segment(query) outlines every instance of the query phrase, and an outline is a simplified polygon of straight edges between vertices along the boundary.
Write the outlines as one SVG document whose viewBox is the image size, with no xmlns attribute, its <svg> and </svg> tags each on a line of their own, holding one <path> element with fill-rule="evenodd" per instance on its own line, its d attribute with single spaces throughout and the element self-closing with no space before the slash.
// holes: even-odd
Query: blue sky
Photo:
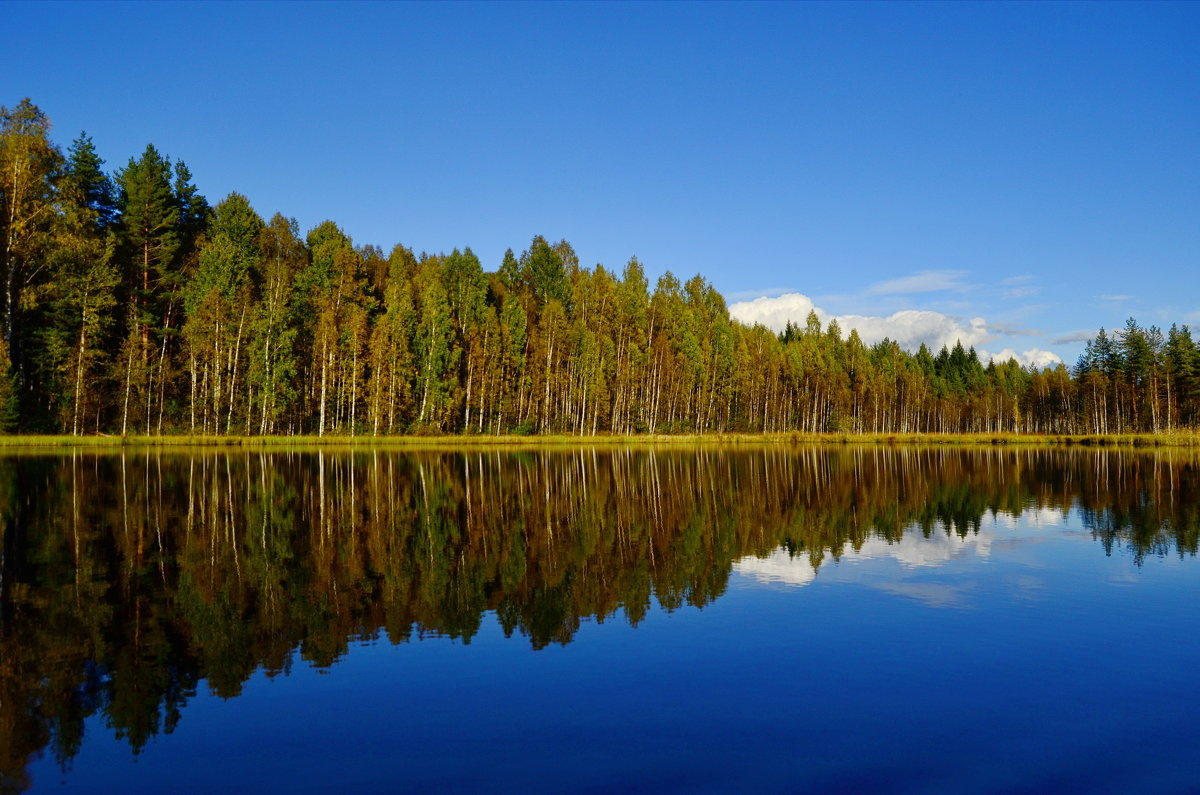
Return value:
<svg viewBox="0 0 1200 795">
<path fill-rule="evenodd" d="M 650 4 L 180 3 L 7 3 L 0 5 L 8 65 L 0 74 L 0 103 L 11 106 L 27 95 L 50 115 L 62 146 L 86 129 L 112 169 L 151 144 L 189 165 L 200 188 L 214 203 L 231 190 L 243 192 L 261 213 L 294 216 L 305 230 L 330 217 L 358 242 L 436 252 L 469 245 L 492 270 L 508 246 L 520 252 L 534 234 L 571 241 L 584 264 L 620 269 L 635 254 L 653 279 L 664 271 L 707 277 L 731 302 L 770 299 L 736 307 L 738 316 L 774 323 L 812 308 L 872 335 L 936 343 L 957 336 L 991 353 L 1011 350 L 1029 360 L 1076 359 L 1080 336 L 1136 316 L 1143 324 L 1200 321 L 1200 3 L 947 4 L 683 3 Z"/>
</svg>

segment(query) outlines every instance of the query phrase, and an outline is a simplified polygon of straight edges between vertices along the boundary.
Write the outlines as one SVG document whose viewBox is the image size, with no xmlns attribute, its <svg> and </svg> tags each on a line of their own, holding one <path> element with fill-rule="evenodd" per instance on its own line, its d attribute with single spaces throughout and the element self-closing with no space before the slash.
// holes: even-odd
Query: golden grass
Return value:
<svg viewBox="0 0 1200 795">
<path fill-rule="evenodd" d="M 1147 434 L 1073 435 L 1064 434 L 960 433 L 804 433 L 798 432 L 760 433 L 659 434 L 578 436 L 570 435 L 517 436 L 513 435 L 366 436 L 330 435 L 322 436 L 200 436 L 190 435 L 126 436 L 0 435 L 0 449 L 164 447 L 210 447 L 248 449 L 292 447 L 360 447 L 383 448 L 508 446 L 521 447 L 720 444 L 724 445 L 768 444 L 935 445 L 1115 446 L 1122 447 L 1200 447 L 1200 431 L 1189 430 Z"/>
</svg>

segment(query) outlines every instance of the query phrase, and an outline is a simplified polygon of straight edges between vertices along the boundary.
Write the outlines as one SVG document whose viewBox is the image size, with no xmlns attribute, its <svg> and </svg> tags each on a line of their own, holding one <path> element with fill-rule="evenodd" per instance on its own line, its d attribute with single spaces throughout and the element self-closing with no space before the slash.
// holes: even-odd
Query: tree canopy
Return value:
<svg viewBox="0 0 1200 795">
<path fill-rule="evenodd" d="M 63 153 L 52 139 L 49 117 L 28 99 L 0 112 L 0 260 L 4 291 L 0 307 L 0 429 L 7 432 L 269 434 L 768 432 L 990 432 L 1103 433 L 1167 430 L 1200 425 L 1200 349 L 1188 326 L 1144 327 L 1132 318 L 1115 333 L 1101 329 L 1072 370 L 1023 368 L 1013 361 L 984 362 L 964 344 L 909 352 L 887 339 L 867 346 L 857 333 L 812 314 L 777 333 L 731 319 L 724 299 L 701 274 L 683 281 L 668 271 L 652 287 L 636 257 L 620 269 L 582 267 L 571 244 L 536 235 L 519 254 L 510 248 L 491 271 L 469 248 L 434 254 L 358 245 L 332 220 L 302 235 L 295 222 L 278 214 L 267 220 L 236 191 L 210 207 L 185 164 L 150 146 L 110 175 L 84 132 Z"/>
</svg>

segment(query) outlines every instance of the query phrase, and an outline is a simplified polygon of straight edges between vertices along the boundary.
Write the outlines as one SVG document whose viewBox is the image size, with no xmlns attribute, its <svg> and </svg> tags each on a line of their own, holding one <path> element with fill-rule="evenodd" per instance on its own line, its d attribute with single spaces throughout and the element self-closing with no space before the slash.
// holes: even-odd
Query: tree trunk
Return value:
<svg viewBox="0 0 1200 795">
<path fill-rule="evenodd" d="M 231 432 L 233 410 L 235 402 L 235 395 L 238 363 L 240 356 L 240 344 L 243 332 L 246 308 L 243 304 L 243 306 L 236 337 L 235 346 L 232 353 L 231 370 L 231 375 L 229 387 L 228 409 L 226 427 L 226 435 Z"/>
<path fill-rule="evenodd" d="M 80 402 L 86 345 L 86 311 L 84 317 L 80 332 L 79 345 L 77 355 L 76 378 L 74 393 L 74 405 L 72 427 L 72 435 L 79 436 L 79 418 Z"/>
</svg>

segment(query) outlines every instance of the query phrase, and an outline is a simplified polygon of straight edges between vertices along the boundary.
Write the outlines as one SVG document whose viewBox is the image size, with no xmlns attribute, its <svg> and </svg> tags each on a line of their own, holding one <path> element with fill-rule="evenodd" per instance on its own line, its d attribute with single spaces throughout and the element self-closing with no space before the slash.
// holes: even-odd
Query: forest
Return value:
<svg viewBox="0 0 1200 795">
<path fill-rule="evenodd" d="M 1200 347 L 1185 324 L 1164 332 L 1129 319 L 1123 328 L 1097 334 L 1073 368 L 1024 369 L 1014 360 L 981 362 L 972 348 L 906 351 L 889 339 L 871 345 L 814 315 L 778 333 L 731 319 L 724 299 L 700 274 L 684 281 L 667 271 L 652 286 L 636 257 L 619 270 L 582 266 L 570 243 L 537 236 L 517 255 L 511 248 L 492 271 L 468 248 L 435 254 L 355 244 L 332 220 L 301 234 L 296 222 L 278 213 L 266 220 L 236 191 L 210 206 L 186 165 L 151 146 L 109 174 L 91 139 L 82 132 L 65 151 L 52 139 L 49 117 L 28 99 L 0 109 L 0 266 L 4 289 L 0 307 L 0 432 L 21 434 L 142 435 L 656 434 L 754 432 L 1111 434 L 1195 429 L 1200 423 Z"/>
</svg>

